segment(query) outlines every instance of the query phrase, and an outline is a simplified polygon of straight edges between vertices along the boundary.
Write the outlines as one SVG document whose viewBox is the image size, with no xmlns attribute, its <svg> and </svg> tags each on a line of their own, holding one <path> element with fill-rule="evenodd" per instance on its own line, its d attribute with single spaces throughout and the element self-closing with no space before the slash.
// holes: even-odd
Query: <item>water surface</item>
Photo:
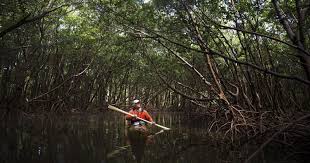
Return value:
<svg viewBox="0 0 310 163">
<path fill-rule="evenodd" d="M 126 136 L 126 130 L 124 118 L 122 114 L 111 112 L 99 113 L 101 114 L 91 115 L 81 114 L 70 116 L 28 116 L 11 117 L 1 122 L 1 131 L 0 138 L 1 142 L 0 149 L 0 161 L 6 163 L 20 162 L 27 163 L 92 163 L 125 163 L 138 162 L 133 155 L 130 144 Z M 160 124 L 172 128 L 172 130 L 154 136 L 145 146 L 142 162 L 153 163 L 163 162 L 174 163 L 215 163 L 230 162 L 237 163 L 246 158 L 246 155 L 258 147 L 247 147 L 245 151 L 235 151 L 228 145 L 218 142 L 208 135 L 206 121 L 197 121 L 199 124 L 186 125 L 189 120 L 188 118 L 179 113 L 152 113 L 154 120 Z M 262 152 L 253 162 L 262 162 L 267 163 L 276 162 L 282 156 L 271 150 Z M 153 134 L 161 130 L 159 128 L 154 127 L 150 130 Z"/>
</svg>

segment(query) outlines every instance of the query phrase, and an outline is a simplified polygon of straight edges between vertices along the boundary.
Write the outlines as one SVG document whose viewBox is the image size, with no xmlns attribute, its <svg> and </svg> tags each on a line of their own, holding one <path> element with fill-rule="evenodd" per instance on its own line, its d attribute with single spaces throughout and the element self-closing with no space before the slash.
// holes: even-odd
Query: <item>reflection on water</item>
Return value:
<svg viewBox="0 0 310 163">
<path fill-rule="evenodd" d="M 7 163 L 17 162 L 68 163 L 113 163 L 136 162 L 141 159 L 142 162 L 153 163 L 163 162 L 188 163 L 202 163 L 207 162 L 211 163 L 230 162 L 239 162 L 245 157 L 239 152 L 231 151 L 229 146 L 222 145 L 220 146 L 209 137 L 206 130 L 202 128 L 196 128 L 183 125 L 184 117 L 177 113 L 152 113 L 156 122 L 172 128 L 172 130 L 159 134 L 151 136 L 150 141 L 142 142 L 146 144 L 130 144 L 126 138 L 126 132 L 125 123 L 122 115 L 118 113 L 106 112 L 99 115 L 77 115 L 68 117 L 54 116 L 49 116 L 32 118 L 22 117 L 24 118 L 11 117 L 1 122 L 0 145 L 0 162 Z M 274 158 L 274 154 L 262 153 L 255 162 L 275 162 Z M 152 128 L 151 133 L 159 132 L 159 128 Z M 140 156 L 132 154 L 138 151 Z"/>
</svg>

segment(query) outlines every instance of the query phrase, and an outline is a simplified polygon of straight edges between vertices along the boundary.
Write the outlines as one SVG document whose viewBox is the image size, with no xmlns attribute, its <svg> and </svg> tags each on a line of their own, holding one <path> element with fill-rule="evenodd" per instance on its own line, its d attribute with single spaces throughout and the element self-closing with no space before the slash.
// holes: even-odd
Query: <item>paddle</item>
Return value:
<svg viewBox="0 0 310 163">
<path fill-rule="evenodd" d="M 115 111 L 125 114 L 132 116 L 135 116 L 133 114 L 129 113 L 118 108 L 114 106 L 110 105 L 109 104 L 108 108 Z M 160 125 L 155 123 L 154 125 L 161 128 L 165 130 L 170 130 L 170 128 Z M 152 124 L 152 122 L 146 120 L 138 117 L 135 117 L 138 119 L 147 123 Z"/>
</svg>

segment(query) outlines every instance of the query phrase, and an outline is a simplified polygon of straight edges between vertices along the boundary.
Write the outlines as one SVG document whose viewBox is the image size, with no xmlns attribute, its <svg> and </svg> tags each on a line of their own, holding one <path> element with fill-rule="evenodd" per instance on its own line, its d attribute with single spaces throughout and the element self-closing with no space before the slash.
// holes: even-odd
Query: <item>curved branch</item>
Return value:
<svg viewBox="0 0 310 163">
<path fill-rule="evenodd" d="M 263 37 L 279 42 L 289 46 L 293 48 L 297 49 L 310 56 L 310 53 L 301 48 L 297 46 L 281 40 L 277 38 L 272 37 L 270 36 L 255 32 L 251 31 L 249 31 L 237 28 L 225 26 L 223 25 L 217 25 L 223 28 L 221 29 L 230 29 L 243 32 L 246 33 L 252 34 L 255 35 L 262 37 Z"/>
<path fill-rule="evenodd" d="M 219 53 L 213 50 L 209 49 L 210 50 L 209 53 L 215 55 L 217 55 L 223 58 L 233 62 L 241 65 L 245 65 L 250 67 L 256 70 L 263 72 L 267 74 L 274 75 L 274 76 L 286 79 L 295 80 L 300 82 L 304 84 L 310 85 L 310 81 L 296 76 L 291 76 L 282 74 L 266 69 L 250 63 L 237 60 Z M 158 37 L 163 39 L 171 43 L 189 50 L 195 51 L 201 53 L 206 53 L 203 51 L 198 49 L 192 48 L 182 44 L 169 39 L 163 36 L 158 34 L 159 33 L 151 32 L 157 37 L 152 37 L 152 39 L 158 39 Z"/>
<path fill-rule="evenodd" d="M 61 5 L 55 8 L 44 12 L 39 15 L 35 16 L 35 17 L 28 19 L 29 18 L 31 14 L 30 13 L 25 16 L 17 22 L 3 30 L 3 31 L 0 32 L 0 38 L 3 37 L 3 36 L 17 28 L 18 28 L 26 24 L 33 22 L 37 20 L 39 20 L 43 18 L 52 12 L 53 12 L 65 6 L 68 6 L 68 4 L 63 4 L 65 5 Z"/>
<path fill-rule="evenodd" d="M 186 98 L 191 100 L 200 101 L 211 101 L 216 99 L 214 98 L 198 98 L 192 97 L 178 90 L 166 81 L 162 75 L 157 72 L 157 74 L 159 77 L 164 83 L 166 85 L 173 91 L 178 94 L 185 97 Z"/>
<path fill-rule="evenodd" d="M 189 63 L 183 58 L 179 55 L 173 51 L 165 45 L 159 40 L 157 40 L 159 44 L 160 44 L 164 47 L 179 59 L 183 62 L 191 69 L 203 80 L 206 85 L 211 86 L 212 86 L 210 82 L 206 80 L 206 79 L 194 66 Z"/>
<path fill-rule="evenodd" d="M 90 66 L 92 62 L 92 60 L 90 64 L 88 64 L 88 65 L 84 70 L 79 73 L 72 76 L 66 79 L 61 83 L 49 91 L 47 91 L 47 92 L 40 95 L 29 100 L 26 101 L 29 103 L 42 97 L 52 92 L 53 92 L 59 88 L 63 85 L 68 81 L 72 79 L 73 78 L 78 77 L 86 72 L 86 71 Z"/>
<path fill-rule="evenodd" d="M 242 29 L 233 27 L 226 26 L 218 23 L 210 18 L 204 13 L 202 11 L 203 17 L 205 17 L 210 21 L 216 26 L 220 27 L 222 29 L 229 29 L 238 31 L 246 33 L 251 34 L 262 37 L 268 38 L 268 39 L 276 41 L 284 44 L 289 46 L 290 47 L 294 48 L 299 50 L 305 54 L 310 56 L 310 53 L 308 52 L 304 49 L 300 47 L 290 43 L 284 41 L 277 38 L 272 37 L 264 34 L 255 32 Z M 291 29 L 289 27 L 289 26 L 287 28 Z M 195 12 L 194 10 L 191 11 Z M 279 13 L 280 15 L 280 10 Z"/>
</svg>

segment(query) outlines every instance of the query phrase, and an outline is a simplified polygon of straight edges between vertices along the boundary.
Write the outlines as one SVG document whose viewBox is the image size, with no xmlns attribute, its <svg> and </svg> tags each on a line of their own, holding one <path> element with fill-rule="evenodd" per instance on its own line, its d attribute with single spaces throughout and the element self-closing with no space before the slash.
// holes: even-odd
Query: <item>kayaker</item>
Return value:
<svg viewBox="0 0 310 163">
<path fill-rule="evenodd" d="M 136 116 L 134 116 L 126 115 L 126 120 L 129 121 L 129 124 L 135 126 L 141 126 L 146 124 L 145 122 L 138 119 L 136 118 L 138 117 L 148 121 L 152 122 L 152 124 L 156 124 L 155 123 L 150 115 L 146 110 L 141 107 L 141 103 L 140 100 L 136 99 L 132 101 L 133 105 L 134 106 L 130 109 L 129 113 L 130 113 Z"/>
</svg>

